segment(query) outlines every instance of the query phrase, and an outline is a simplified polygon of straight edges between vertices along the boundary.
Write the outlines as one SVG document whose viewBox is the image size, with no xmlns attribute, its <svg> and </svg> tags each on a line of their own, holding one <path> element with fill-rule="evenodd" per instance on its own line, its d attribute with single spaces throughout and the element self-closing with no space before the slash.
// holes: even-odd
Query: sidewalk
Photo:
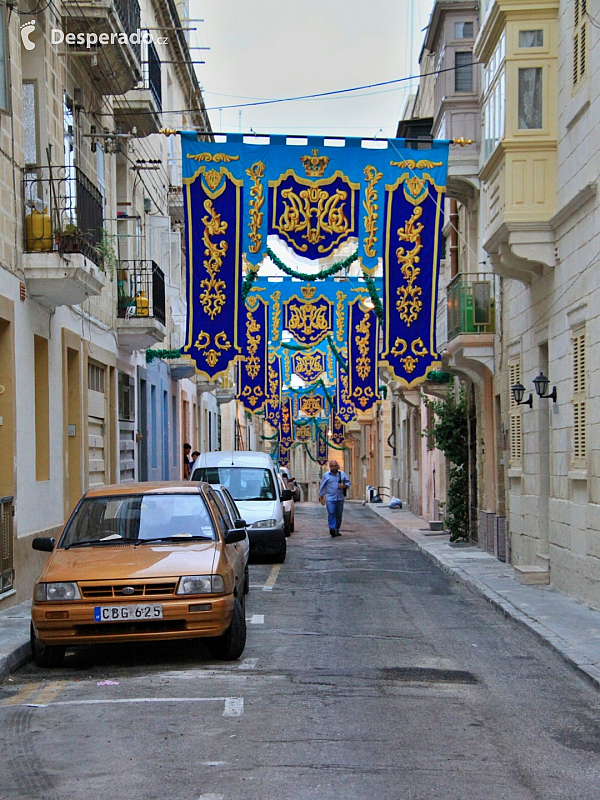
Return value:
<svg viewBox="0 0 600 800">
<path fill-rule="evenodd" d="M 0 681 L 4 679 L 8 674 L 30 659 L 31 655 L 29 637 L 30 615 L 31 602 L 27 601 L 0 612 Z"/>
<path fill-rule="evenodd" d="M 528 586 L 520 584 L 513 579 L 513 568 L 475 546 L 451 546 L 448 534 L 435 534 L 427 529 L 427 523 L 406 510 L 391 510 L 385 505 L 370 504 L 368 508 L 383 518 L 414 542 L 424 554 L 440 568 L 462 582 L 473 592 L 485 598 L 500 612 L 531 631 L 543 642 L 559 653 L 564 660 L 590 680 L 596 687 L 600 688 L 600 612 L 592 609 L 549 585 Z"/>
</svg>

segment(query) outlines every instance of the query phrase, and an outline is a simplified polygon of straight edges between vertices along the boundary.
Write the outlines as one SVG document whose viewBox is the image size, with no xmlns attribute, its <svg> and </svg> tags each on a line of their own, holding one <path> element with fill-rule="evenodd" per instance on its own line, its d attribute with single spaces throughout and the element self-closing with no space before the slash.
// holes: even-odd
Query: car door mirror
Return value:
<svg viewBox="0 0 600 800">
<path fill-rule="evenodd" d="M 229 530 L 225 536 L 224 541 L 226 545 L 235 543 L 243 541 L 246 537 L 246 533 L 245 529 L 238 528 L 234 528 Z"/>
<path fill-rule="evenodd" d="M 293 499 L 293 495 L 291 490 L 287 489 L 284 489 L 281 494 L 281 500 L 284 501 L 288 501 Z"/>
<path fill-rule="evenodd" d="M 236 529 L 246 528 L 247 526 L 247 521 L 242 519 L 236 519 L 234 525 Z"/>
<path fill-rule="evenodd" d="M 32 549 L 45 552 L 52 552 L 54 548 L 56 540 L 54 538 L 46 537 L 35 537 L 32 542 Z"/>
</svg>

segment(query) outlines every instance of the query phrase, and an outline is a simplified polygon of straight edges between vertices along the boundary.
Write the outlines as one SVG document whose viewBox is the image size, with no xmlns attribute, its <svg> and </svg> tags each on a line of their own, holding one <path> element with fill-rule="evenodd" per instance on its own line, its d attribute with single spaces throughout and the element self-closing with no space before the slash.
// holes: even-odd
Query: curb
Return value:
<svg viewBox="0 0 600 800">
<path fill-rule="evenodd" d="M 3 681 L 9 675 L 23 665 L 32 659 L 30 641 L 25 641 L 12 650 L 9 654 L 0 657 L 0 681 Z"/>
<path fill-rule="evenodd" d="M 373 513 L 389 524 L 391 528 L 404 536 L 416 545 L 419 550 L 436 566 L 444 572 L 454 577 L 468 589 L 471 593 L 484 599 L 498 612 L 518 625 L 534 634 L 537 640 L 554 651 L 572 668 L 596 688 L 600 690 L 600 671 L 596 666 L 581 661 L 576 654 L 565 649 L 566 643 L 519 608 L 502 597 L 489 587 L 460 568 L 452 566 L 446 563 L 433 553 L 424 548 L 420 542 L 374 509 L 367 505 Z"/>
</svg>

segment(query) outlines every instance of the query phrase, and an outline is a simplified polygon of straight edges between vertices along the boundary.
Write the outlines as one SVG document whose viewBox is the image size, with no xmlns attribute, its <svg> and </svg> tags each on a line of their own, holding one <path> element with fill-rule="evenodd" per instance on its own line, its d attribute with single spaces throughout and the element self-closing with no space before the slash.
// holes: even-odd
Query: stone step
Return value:
<svg viewBox="0 0 600 800">
<path fill-rule="evenodd" d="M 549 571 L 550 569 L 550 555 L 542 553 L 536 553 L 536 557 L 538 565 Z"/>
<path fill-rule="evenodd" d="M 516 581 L 524 585 L 541 585 L 550 583 L 550 571 L 546 568 L 534 565 L 521 565 L 519 566 L 514 566 L 514 577 Z"/>
<path fill-rule="evenodd" d="M 429 529 L 432 531 L 443 531 L 444 529 L 444 525 L 443 520 L 431 520 L 427 523 L 429 524 Z"/>
</svg>

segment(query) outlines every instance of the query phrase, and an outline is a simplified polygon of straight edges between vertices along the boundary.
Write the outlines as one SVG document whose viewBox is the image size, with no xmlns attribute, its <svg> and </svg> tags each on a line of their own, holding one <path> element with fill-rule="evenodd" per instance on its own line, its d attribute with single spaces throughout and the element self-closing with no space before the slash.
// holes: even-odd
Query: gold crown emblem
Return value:
<svg viewBox="0 0 600 800">
<path fill-rule="evenodd" d="M 316 291 L 316 286 L 310 284 L 306 284 L 301 287 L 301 292 L 304 298 L 308 300 L 314 298 Z"/>
<path fill-rule="evenodd" d="M 304 155 L 306 156 L 301 157 L 301 162 L 303 163 L 307 177 L 322 177 L 324 174 L 330 160 L 330 158 L 326 156 L 318 156 L 318 149 L 313 149 L 312 156 Z"/>
</svg>

